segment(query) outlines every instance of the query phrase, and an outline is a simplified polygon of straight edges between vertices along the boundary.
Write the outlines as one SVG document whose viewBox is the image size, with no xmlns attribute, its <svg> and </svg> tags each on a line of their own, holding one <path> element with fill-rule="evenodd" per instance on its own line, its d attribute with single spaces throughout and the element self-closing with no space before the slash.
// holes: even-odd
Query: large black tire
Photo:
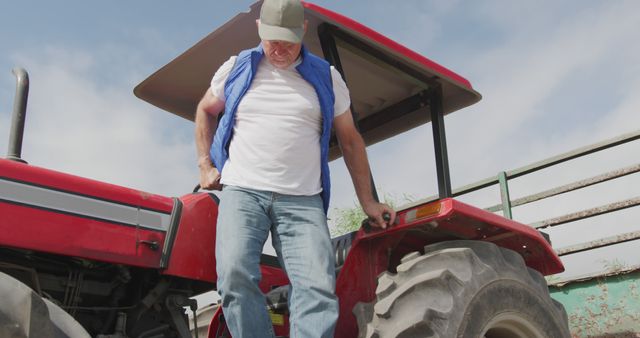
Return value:
<svg viewBox="0 0 640 338">
<path fill-rule="evenodd" d="M 53 303 L 41 297 L 24 284 L 10 276 L 0 272 L 0 337 L 19 338 L 27 337 L 60 338 L 90 338 L 89 334 L 70 315 Z"/>
<path fill-rule="evenodd" d="M 551 299 L 545 279 L 537 271 L 527 268 L 521 256 L 513 251 L 498 247 L 491 243 L 476 241 L 450 241 L 427 246 L 423 255 L 416 252 L 406 255 L 397 269 L 397 274 L 386 272 L 379 276 L 376 299 L 373 303 L 359 303 L 354 310 L 360 331 L 359 337 L 374 338 L 401 337 L 520 338 L 570 338 L 567 316 L 562 305 Z"/>
</svg>

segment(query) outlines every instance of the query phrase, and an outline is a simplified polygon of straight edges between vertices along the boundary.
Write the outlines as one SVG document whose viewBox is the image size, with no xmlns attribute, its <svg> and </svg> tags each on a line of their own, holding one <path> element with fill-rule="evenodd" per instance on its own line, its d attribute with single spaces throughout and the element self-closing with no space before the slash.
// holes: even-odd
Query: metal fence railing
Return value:
<svg viewBox="0 0 640 338">
<path fill-rule="evenodd" d="M 580 148 L 530 164 L 520 168 L 500 173 L 495 177 L 491 177 L 453 190 L 453 197 L 465 195 L 482 189 L 497 185 L 499 185 L 502 203 L 491 206 L 485 209 L 492 212 L 502 211 L 504 217 L 512 219 L 512 208 L 591 186 L 640 172 L 640 163 L 626 167 L 617 169 L 595 176 L 536 193 L 512 200 L 509 193 L 509 180 L 527 175 L 565 162 L 631 142 L 640 139 L 640 130 L 624 134 L 614 138 Z M 530 224 L 533 228 L 540 229 L 552 227 L 618 211 L 640 205 L 640 196 L 632 198 L 539 221 Z M 557 253 L 562 256 L 586 251 L 640 239 L 640 230 L 616 235 L 570 246 L 556 249 Z M 434 201 L 439 198 L 436 196 L 420 201 L 420 203 Z"/>
</svg>

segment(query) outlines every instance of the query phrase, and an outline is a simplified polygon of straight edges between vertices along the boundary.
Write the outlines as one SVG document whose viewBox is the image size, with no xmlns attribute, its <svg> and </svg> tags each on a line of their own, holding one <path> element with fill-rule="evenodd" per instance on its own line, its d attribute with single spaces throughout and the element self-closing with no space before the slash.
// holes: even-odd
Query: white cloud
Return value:
<svg viewBox="0 0 640 338">
<path fill-rule="evenodd" d="M 562 115 L 550 116 L 554 109 L 544 104 L 549 98 L 559 94 L 557 90 L 560 86 L 577 73 L 604 63 L 603 59 L 609 57 L 612 50 L 628 53 L 637 47 L 627 46 L 629 41 L 637 40 L 638 34 L 634 28 L 640 24 L 640 20 L 632 9 L 621 6 L 608 6 L 601 5 L 568 18 L 551 26 L 541 27 L 524 35 L 515 27 L 512 37 L 503 45 L 474 57 L 471 62 L 475 69 L 473 73 L 480 75 L 475 84 L 485 96 L 482 102 L 458 119 L 454 118 L 451 125 L 453 130 L 474 139 L 474 148 L 487 149 L 506 146 L 513 148 L 526 149 L 521 142 L 526 141 L 544 143 L 542 130 L 529 130 L 530 120 L 545 116 L 562 124 Z M 572 97 L 573 109 L 580 109 L 598 98 Z M 602 86 L 604 93 L 619 84 L 603 84 L 594 79 L 592 83 L 585 83 L 584 86 Z M 565 130 L 571 132 L 583 126 L 566 126 Z M 521 137 L 538 137 L 534 140 L 526 140 Z M 484 126 L 488 128 L 470 128 L 465 126 Z M 505 140 L 516 141 L 510 145 Z M 552 151 L 560 148 L 552 146 Z"/>
<path fill-rule="evenodd" d="M 627 74 L 633 77 L 621 85 L 621 89 L 627 93 L 622 101 L 607 114 L 603 116 L 597 130 L 598 134 L 607 135 L 613 135 L 620 131 L 629 132 L 638 130 L 640 125 L 640 114 L 639 110 L 640 104 L 640 95 L 636 94 L 640 92 L 640 65 L 635 61 L 640 59 L 640 50 L 635 55 L 634 63 L 631 63 Z"/>
<path fill-rule="evenodd" d="M 122 87 L 122 83 L 96 81 L 95 73 L 100 73 L 99 67 L 112 67 L 107 73 L 110 77 L 128 79 L 129 75 L 136 72 L 132 65 L 113 62 L 108 64 L 98 63 L 96 55 L 82 51 L 50 47 L 35 56 L 14 55 L 16 59 L 27 65 L 31 76 L 31 88 L 23 152 L 23 157 L 31 164 L 85 177 L 160 194 L 177 195 L 187 192 L 196 184 L 195 153 L 190 131 L 191 123 L 162 112 L 136 99 L 129 88 Z M 115 48 L 109 48 L 114 54 L 100 57 L 115 60 L 121 57 Z"/>
</svg>

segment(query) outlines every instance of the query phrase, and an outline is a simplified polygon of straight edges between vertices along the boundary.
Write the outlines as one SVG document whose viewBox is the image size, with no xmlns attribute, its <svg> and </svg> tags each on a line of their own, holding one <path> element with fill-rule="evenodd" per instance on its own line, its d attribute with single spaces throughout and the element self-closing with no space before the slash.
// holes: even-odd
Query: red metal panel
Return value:
<svg viewBox="0 0 640 338">
<path fill-rule="evenodd" d="M 443 227 L 448 227 L 455 231 L 459 229 L 474 229 L 475 231 L 469 234 L 471 239 L 492 242 L 501 247 L 507 248 L 519 253 L 524 259 L 527 266 L 536 270 L 545 276 L 565 271 L 563 264 L 551 246 L 537 230 L 531 227 L 455 200 L 451 200 L 453 207 L 453 215 L 443 223 Z"/>
<path fill-rule="evenodd" d="M 563 265 L 556 253 L 537 230 L 531 227 L 458 201 L 449 198 L 439 201 L 441 207 L 439 212 L 432 216 L 407 222 L 407 213 L 414 208 L 398 213 L 399 224 L 384 232 L 376 232 L 361 235 L 363 239 L 368 238 L 372 239 L 393 234 L 405 234 L 409 231 L 415 232 L 410 234 L 417 238 L 428 240 L 426 244 L 420 241 L 422 245 L 439 242 L 444 238 L 449 239 L 460 239 L 489 241 L 520 253 L 528 266 L 537 270 L 544 275 L 558 273 L 564 271 Z"/>
<path fill-rule="evenodd" d="M 168 213 L 172 212 L 173 202 L 171 198 L 97 181 L 17 162 L 4 159 L 0 159 L 0 177 L 4 177 L 10 179 L 37 185 L 115 202 L 157 211 Z"/>
<path fill-rule="evenodd" d="M 214 314 L 212 318 L 208 329 L 208 333 L 207 337 L 210 338 L 218 338 L 220 337 L 220 333 L 224 332 L 226 325 L 223 324 L 219 319 L 223 316 L 222 307 L 220 307 L 222 306 L 218 307 Z"/>
<path fill-rule="evenodd" d="M 212 198 L 207 193 L 199 193 L 184 196 L 180 198 L 183 205 L 179 225 L 170 255 L 167 268 L 162 274 L 172 275 L 215 283 L 217 276 L 215 270 L 215 231 L 218 207 Z"/>
<path fill-rule="evenodd" d="M 352 247 L 339 275 L 336 284 L 336 291 L 339 301 L 339 315 L 335 337 L 338 338 L 356 337 L 358 332 L 356 318 L 353 313 L 354 306 L 359 302 L 370 302 L 374 300 L 375 296 L 375 290 L 377 286 L 377 276 L 388 268 L 389 264 L 389 258 L 387 254 L 387 248 L 393 247 L 392 243 L 397 242 L 398 237 L 392 235 L 370 240 L 362 240 L 364 233 L 361 229 L 352 245 Z"/>
<path fill-rule="evenodd" d="M 77 257 L 119 264 L 155 268 L 159 267 L 160 250 L 153 250 L 145 245 L 140 245 L 138 240 L 156 241 L 162 247 L 164 239 L 164 232 L 148 230 L 101 221 L 25 206 L 0 202 L 0 245 L 43 252 Z"/>
<path fill-rule="evenodd" d="M 179 224 L 173 246 L 171 250 L 167 268 L 163 273 L 164 274 L 205 281 L 214 283 L 217 279 L 215 253 L 216 229 L 218 206 L 214 200 L 207 193 L 188 194 L 180 198 L 183 205 Z M 266 292 L 270 290 L 275 286 L 286 285 L 288 281 L 283 271 L 279 269 L 261 265 L 262 271 L 262 280 L 260 284 L 261 289 Z"/>
<path fill-rule="evenodd" d="M 304 6 L 308 9 L 327 17 L 336 22 L 352 30 L 357 32 L 367 39 L 377 42 L 383 46 L 401 54 L 409 59 L 414 61 L 435 73 L 448 78 L 456 82 L 460 85 L 469 89 L 473 89 L 470 82 L 465 78 L 427 58 L 392 40 L 377 32 L 349 18 L 337 13 L 314 4 L 307 2 L 303 2 Z"/>
<path fill-rule="evenodd" d="M 260 265 L 262 278 L 259 284 L 260 289 L 266 294 L 271 290 L 279 286 L 288 285 L 289 281 L 284 270 L 274 267 L 266 265 Z"/>
</svg>

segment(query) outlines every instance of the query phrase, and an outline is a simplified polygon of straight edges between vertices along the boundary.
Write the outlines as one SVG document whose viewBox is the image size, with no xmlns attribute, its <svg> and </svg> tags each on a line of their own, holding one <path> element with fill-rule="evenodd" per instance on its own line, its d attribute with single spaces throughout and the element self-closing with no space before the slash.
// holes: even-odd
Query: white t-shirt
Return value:
<svg viewBox="0 0 640 338">
<path fill-rule="evenodd" d="M 270 64 L 266 57 L 263 57 L 251 85 L 238 106 L 232 138 L 229 147 L 229 156 L 221 174 L 222 184 L 293 195 L 313 195 L 321 192 L 320 138 L 322 129 L 322 116 L 318 98 L 313 86 L 303 79 L 295 68 L 301 61 L 299 60 L 286 69 L 279 69 Z M 335 95 L 334 115 L 339 116 L 350 107 L 349 93 L 345 83 L 338 71 L 331 67 L 332 82 Z M 237 57 L 233 56 L 218 69 L 211 82 L 212 94 L 224 101 L 224 86 L 229 73 Z"/>
</svg>

